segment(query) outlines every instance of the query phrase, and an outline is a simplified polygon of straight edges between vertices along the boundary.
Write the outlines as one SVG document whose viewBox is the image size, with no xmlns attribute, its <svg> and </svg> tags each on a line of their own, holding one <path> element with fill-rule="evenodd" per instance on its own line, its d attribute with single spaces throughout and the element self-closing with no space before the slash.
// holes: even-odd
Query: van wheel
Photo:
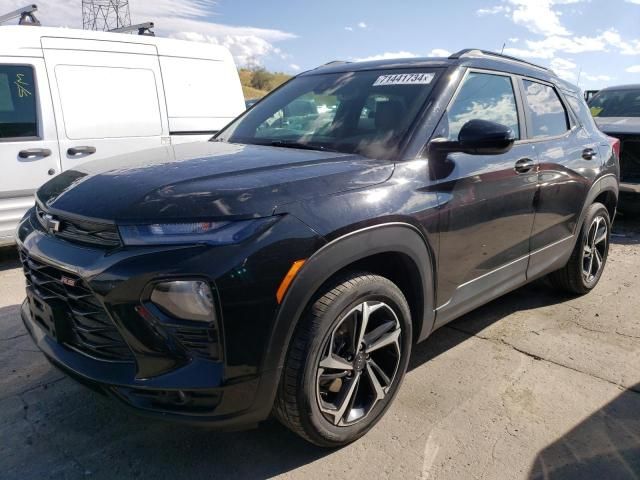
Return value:
<svg viewBox="0 0 640 480">
<path fill-rule="evenodd" d="M 366 273 L 356 273 L 342 278 L 323 289 L 307 309 L 297 328 L 288 352 L 274 408 L 276 416 L 284 425 L 313 444 L 324 447 L 335 447 L 347 444 L 361 437 L 379 421 L 391 403 L 397 392 L 406 371 L 412 343 L 412 329 L 410 311 L 405 297 L 396 285 L 384 277 Z"/>
<path fill-rule="evenodd" d="M 557 287 L 575 294 L 586 294 L 596 286 L 600 279 L 606 263 L 609 249 L 611 224 L 608 211 L 605 206 L 599 203 L 594 203 L 589 207 L 577 242 L 573 252 L 567 264 L 561 269 L 552 273 L 549 277 L 552 283 Z"/>
</svg>

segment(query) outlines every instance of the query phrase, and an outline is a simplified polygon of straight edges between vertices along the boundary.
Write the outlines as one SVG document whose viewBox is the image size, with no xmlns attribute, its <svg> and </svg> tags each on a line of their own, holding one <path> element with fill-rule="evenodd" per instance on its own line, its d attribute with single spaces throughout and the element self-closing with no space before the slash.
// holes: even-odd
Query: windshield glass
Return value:
<svg viewBox="0 0 640 480">
<path fill-rule="evenodd" d="M 246 144 L 254 144 L 336 151 L 346 153 L 356 153 L 372 158 L 388 159 L 393 157 L 401 141 L 425 103 L 435 83 L 438 70 L 419 68 L 396 70 L 368 71 L 309 75 L 297 77 L 264 99 L 220 133 L 214 140 Z"/>
<path fill-rule="evenodd" d="M 602 91 L 595 95 L 589 103 L 590 110 L 594 117 L 640 117 L 640 89 L 625 89 L 623 90 L 608 90 Z"/>
</svg>

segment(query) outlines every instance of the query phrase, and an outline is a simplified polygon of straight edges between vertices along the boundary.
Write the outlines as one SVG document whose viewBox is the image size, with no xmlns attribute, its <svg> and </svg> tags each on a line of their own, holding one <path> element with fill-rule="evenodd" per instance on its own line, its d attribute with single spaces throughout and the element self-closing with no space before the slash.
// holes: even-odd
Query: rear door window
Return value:
<svg viewBox="0 0 640 480">
<path fill-rule="evenodd" d="M 532 138 L 539 138 L 559 136 L 563 134 L 569 130 L 569 124 L 567 112 L 554 88 L 550 86 L 529 80 L 523 80 L 526 102 L 529 114 L 530 123 L 529 128 L 529 136 Z"/>
<path fill-rule="evenodd" d="M 18 66 L 0 65 L 0 141 L 15 138 L 32 138 L 38 136 L 38 126 L 36 102 L 36 94 L 33 67 L 27 66 Z"/>
</svg>

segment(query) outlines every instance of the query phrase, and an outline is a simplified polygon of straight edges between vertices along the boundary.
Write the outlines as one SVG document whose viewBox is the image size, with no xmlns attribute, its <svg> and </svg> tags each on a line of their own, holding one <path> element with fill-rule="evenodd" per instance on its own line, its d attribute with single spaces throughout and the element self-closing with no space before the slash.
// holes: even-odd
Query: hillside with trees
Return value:
<svg viewBox="0 0 640 480">
<path fill-rule="evenodd" d="M 254 99 L 262 97 L 289 79 L 291 75 L 278 72 L 270 72 L 261 66 L 254 68 L 240 68 L 239 74 L 245 99 Z"/>
</svg>

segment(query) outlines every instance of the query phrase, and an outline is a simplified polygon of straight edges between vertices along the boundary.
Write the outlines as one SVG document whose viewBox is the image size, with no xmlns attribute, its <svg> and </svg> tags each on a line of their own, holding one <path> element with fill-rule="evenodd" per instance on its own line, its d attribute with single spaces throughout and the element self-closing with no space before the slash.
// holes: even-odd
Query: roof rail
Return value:
<svg viewBox="0 0 640 480">
<path fill-rule="evenodd" d="M 1 24 L 14 19 L 20 17 L 19 25 L 38 26 L 42 25 L 37 19 L 34 14 L 38 9 L 37 4 L 31 4 L 24 7 L 3 15 L 0 15 L 0 24 Z"/>
<path fill-rule="evenodd" d="M 154 27 L 154 22 L 146 22 L 142 23 L 133 25 L 125 26 L 114 29 L 109 30 L 109 32 L 114 33 L 128 33 L 133 32 L 137 30 L 139 35 L 151 36 L 155 36 L 155 34 L 152 30 Z"/>
<path fill-rule="evenodd" d="M 452 59 L 458 59 L 466 56 L 470 54 L 483 55 L 488 56 L 492 56 L 521 63 L 544 70 L 553 73 L 553 71 L 546 67 L 524 60 L 520 58 L 502 54 L 486 50 L 467 48 L 469 49 L 464 49 L 452 54 L 447 58 Z"/>
<path fill-rule="evenodd" d="M 330 61 L 322 65 L 322 66 L 326 66 L 336 64 L 347 64 L 352 62 L 340 60 L 332 60 L 334 61 Z"/>
</svg>

